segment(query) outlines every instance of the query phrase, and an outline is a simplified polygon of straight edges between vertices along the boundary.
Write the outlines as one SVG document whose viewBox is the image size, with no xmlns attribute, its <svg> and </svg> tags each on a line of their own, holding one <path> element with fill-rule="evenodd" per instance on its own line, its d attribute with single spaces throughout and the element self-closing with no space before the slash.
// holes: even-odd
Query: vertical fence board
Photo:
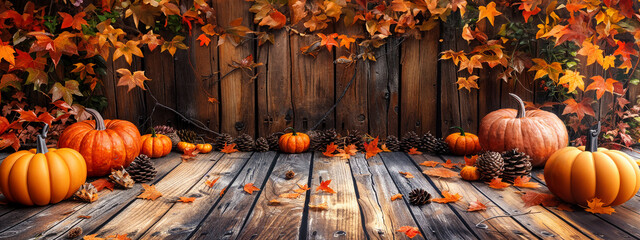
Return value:
<svg viewBox="0 0 640 240">
<path fill-rule="evenodd" d="M 367 76 L 368 84 L 368 107 L 369 133 L 374 136 L 398 135 L 399 107 L 399 89 L 400 44 L 402 40 L 398 38 L 389 38 L 387 43 L 376 50 L 376 56 L 377 60 L 374 62 L 365 62 L 368 66 L 368 72 Z"/>
<path fill-rule="evenodd" d="M 461 92 L 470 92 L 465 89 L 458 90 L 457 81 L 458 74 L 457 72 L 457 68 L 451 59 L 439 60 L 440 83 L 441 102 L 440 115 L 440 121 L 441 125 L 440 132 L 441 136 L 446 136 L 449 132 L 451 127 L 456 126 L 461 126 L 461 120 L 462 122 L 460 111 L 464 104 L 460 102 L 458 94 Z M 440 43 L 440 52 L 448 50 L 459 51 L 457 41 L 458 43 L 458 32 L 453 23 L 452 22 L 449 22 L 441 24 L 441 38 L 447 40 Z"/>
<path fill-rule="evenodd" d="M 355 72 L 355 77 L 354 81 L 350 86 L 343 99 L 338 104 L 336 108 L 336 129 L 341 133 L 346 134 L 348 130 L 358 130 L 362 132 L 368 132 L 368 120 L 367 105 L 368 98 L 367 89 L 367 65 L 361 58 L 354 64 L 338 64 L 335 66 L 336 70 L 336 83 L 335 96 L 336 101 L 351 81 Z M 363 35 L 366 32 L 358 25 L 346 27 L 342 24 L 336 24 L 337 32 L 349 36 Z M 336 49 L 336 59 L 342 56 L 348 56 L 353 52 L 355 56 L 364 50 L 355 44 L 350 50 L 343 48 Z"/>
<path fill-rule="evenodd" d="M 129 121 L 139 126 L 147 116 L 144 104 L 143 90 L 137 87 L 132 89 L 129 91 L 127 86 L 116 86 L 115 92 L 116 102 L 118 119 L 121 119 Z M 123 56 L 113 62 L 115 70 L 122 68 L 129 69 L 132 73 L 143 69 L 141 58 L 134 56 L 130 66 Z"/>
<path fill-rule="evenodd" d="M 105 60 L 107 69 L 106 70 L 107 74 L 102 82 L 103 86 L 103 93 L 107 100 L 107 106 L 103 113 L 103 117 L 111 119 L 115 119 L 118 118 L 118 111 L 117 107 L 115 90 L 119 75 L 115 71 L 113 62 L 112 57 L 114 49 L 111 49 L 109 58 Z"/>
<path fill-rule="evenodd" d="M 160 50 L 160 45 L 154 51 L 150 51 L 148 48 L 144 48 L 144 63 L 145 75 L 151 80 L 146 83 L 149 87 L 148 91 L 152 93 L 159 103 L 174 108 L 176 107 L 176 100 L 174 74 L 174 63 L 173 58 L 167 53 L 162 53 Z M 163 124 L 171 125 L 176 122 L 177 119 L 173 113 L 164 109 L 156 107 L 153 117 L 152 115 L 153 122 L 148 124 L 158 125 Z M 150 114 L 155 104 L 153 98 L 148 93 L 145 93 L 147 106 L 146 111 Z M 148 126 L 140 126 L 143 127 L 150 127 Z"/>
<path fill-rule="evenodd" d="M 291 66 L 289 36 L 286 31 L 282 30 L 274 33 L 274 44 L 266 43 L 258 48 L 257 61 L 261 62 L 265 64 L 264 68 L 259 69 L 257 78 L 258 84 L 257 96 L 258 100 L 258 115 L 256 120 L 258 124 L 258 135 L 262 136 L 266 136 L 274 132 L 282 131 L 287 127 L 292 126 L 293 120 L 293 108 L 291 96 Z"/>
</svg>

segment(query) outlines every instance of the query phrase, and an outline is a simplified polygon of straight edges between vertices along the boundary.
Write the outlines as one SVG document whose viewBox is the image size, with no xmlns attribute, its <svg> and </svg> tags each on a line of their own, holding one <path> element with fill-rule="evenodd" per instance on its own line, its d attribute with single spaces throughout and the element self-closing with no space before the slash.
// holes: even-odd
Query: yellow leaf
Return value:
<svg viewBox="0 0 640 240">
<path fill-rule="evenodd" d="M 568 84 L 568 92 L 573 92 L 577 88 L 584 90 L 584 80 L 583 82 L 584 77 L 579 72 L 570 70 L 566 70 L 564 74 L 564 76 L 559 79 L 558 85 L 567 84 Z"/>
<path fill-rule="evenodd" d="M 459 86 L 458 85 L 458 90 L 462 89 L 463 88 L 467 89 L 470 93 L 471 88 L 474 88 L 479 89 L 477 82 L 478 76 L 473 75 L 467 78 L 462 77 L 458 77 L 458 81 L 456 82 Z"/>
<path fill-rule="evenodd" d="M 144 71 L 136 71 L 132 74 L 129 70 L 125 68 L 122 68 L 117 70 L 117 72 L 122 75 L 121 76 L 117 85 L 118 86 L 128 86 L 128 91 L 130 91 L 137 86 L 143 89 L 144 90 L 146 90 L 144 86 L 144 81 L 146 81 L 150 80 L 144 75 Z"/>
<path fill-rule="evenodd" d="M 165 41 L 162 46 L 161 48 L 161 52 L 168 50 L 171 55 L 173 56 L 177 50 L 177 49 L 181 49 L 185 50 L 189 48 L 183 43 L 184 37 L 179 35 L 177 35 L 173 37 L 171 41 Z"/>
<path fill-rule="evenodd" d="M 123 43 L 118 41 L 115 44 L 116 49 L 113 54 L 113 59 L 115 60 L 124 55 L 125 59 L 130 66 L 132 61 L 132 56 L 135 55 L 139 57 L 143 57 L 143 54 L 140 48 L 138 48 L 138 41 L 129 40 L 126 44 Z"/>
<path fill-rule="evenodd" d="M 479 13 L 478 22 L 483 19 L 487 18 L 493 27 L 494 23 L 495 16 L 501 15 L 502 13 L 496 10 L 496 3 L 492 0 L 490 3 L 485 6 L 480 6 L 478 7 Z"/>
</svg>

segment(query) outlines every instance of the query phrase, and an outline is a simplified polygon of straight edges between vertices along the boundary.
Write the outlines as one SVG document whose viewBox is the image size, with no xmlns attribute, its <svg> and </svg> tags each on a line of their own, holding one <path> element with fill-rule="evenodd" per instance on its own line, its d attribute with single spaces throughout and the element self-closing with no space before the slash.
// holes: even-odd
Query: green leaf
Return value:
<svg viewBox="0 0 640 240">
<path fill-rule="evenodd" d="M 638 85 L 639 82 L 640 84 L 640 79 L 631 79 L 629 83 L 634 85 Z"/>
</svg>

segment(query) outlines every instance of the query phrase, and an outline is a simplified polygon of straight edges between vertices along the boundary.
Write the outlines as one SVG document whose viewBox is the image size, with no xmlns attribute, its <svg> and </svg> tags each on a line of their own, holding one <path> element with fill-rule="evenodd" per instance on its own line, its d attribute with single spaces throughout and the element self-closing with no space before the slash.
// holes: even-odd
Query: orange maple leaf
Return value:
<svg viewBox="0 0 640 240">
<path fill-rule="evenodd" d="M 309 204 L 309 208 L 313 210 L 328 210 L 328 204 L 324 202 L 316 205 Z"/>
<path fill-rule="evenodd" d="M 211 40 L 207 35 L 203 33 L 204 34 L 200 34 L 196 40 L 200 41 L 200 46 L 209 46 L 209 45 L 211 41 Z"/>
<path fill-rule="evenodd" d="M 213 104 L 219 103 L 219 102 L 216 98 L 210 97 L 209 96 L 207 101 Z"/>
<path fill-rule="evenodd" d="M 11 65 L 15 65 L 15 57 L 14 55 L 16 52 L 13 47 L 14 46 L 9 45 L 9 43 L 8 42 L 4 42 L 0 40 L 0 61 L 3 59 L 10 63 Z"/>
<path fill-rule="evenodd" d="M 609 92 L 613 94 L 614 90 L 614 84 L 619 81 L 617 81 L 611 78 L 607 78 L 606 80 L 600 76 L 594 76 L 590 79 L 594 80 L 592 83 L 587 86 L 586 91 L 595 90 L 596 90 L 597 99 L 599 100 L 604 94 L 605 92 Z"/>
<path fill-rule="evenodd" d="M 246 185 L 245 183 L 243 190 L 244 188 L 244 191 L 250 194 L 251 194 L 255 191 L 259 191 L 260 189 L 254 186 L 253 183 L 247 183 Z"/>
<path fill-rule="evenodd" d="M 329 157 L 334 157 L 334 154 L 333 154 L 337 149 L 337 147 L 339 146 L 335 145 L 336 144 L 332 142 L 326 146 L 326 151 L 323 152 L 323 155 Z"/>
<path fill-rule="evenodd" d="M 85 12 L 80 12 L 75 15 L 76 16 L 71 16 L 70 14 L 62 12 L 58 12 L 59 15 L 63 17 L 63 21 L 61 27 L 61 29 L 63 29 L 71 27 L 76 30 L 82 30 L 82 25 L 89 25 L 85 19 L 83 18 L 87 15 L 86 14 Z"/>
<path fill-rule="evenodd" d="M 381 150 L 384 152 L 391 152 L 391 150 L 387 148 L 386 143 L 381 145 Z"/>
<path fill-rule="evenodd" d="M 589 207 L 584 210 L 595 214 L 608 214 L 610 215 L 615 212 L 615 209 L 609 206 L 603 207 L 604 203 L 598 198 L 594 198 L 588 201 L 587 202 L 588 206 Z"/>
<path fill-rule="evenodd" d="M 452 50 L 449 50 L 441 52 L 442 56 L 440 58 L 441 60 L 452 59 L 453 63 L 457 66 L 461 61 L 468 61 L 468 59 L 466 56 L 464 51 L 461 51 L 455 52 Z"/>
<path fill-rule="evenodd" d="M 298 184 L 299 188 L 300 189 L 295 189 L 294 192 L 301 194 L 305 192 L 310 189 L 307 184 L 301 185 L 302 184 Z"/>
<path fill-rule="evenodd" d="M 562 102 L 566 105 L 563 111 L 562 115 L 565 115 L 574 113 L 578 116 L 578 120 L 582 120 L 584 118 L 585 114 L 587 115 L 594 116 L 595 118 L 595 113 L 593 108 L 590 104 L 594 101 L 591 99 L 583 96 L 583 100 L 579 103 L 574 100 L 576 99 L 571 98 Z"/>
<path fill-rule="evenodd" d="M 284 198 L 295 199 L 299 197 L 301 195 L 298 193 L 284 193 L 279 195 L 279 198 Z"/>
<path fill-rule="evenodd" d="M 190 147 L 186 147 L 188 148 L 183 149 L 183 155 L 181 155 L 181 159 L 186 162 L 187 161 L 193 158 L 199 154 L 199 150 L 195 149 L 197 148 Z"/>
<path fill-rule="evenodd" d="M 465 69 L 470 73 L 468 74 L 472 74 L 475 68 L 482 69 L 482 64 L 480 60 L 481 60 L 482 56 L 477 54 L 467 59 L 466 57 L 461 59 L 459 69 L 458 71 L 461 71 Z"/>
<path fill-rule="evenodd" d="M 415 155 L 420 155 L 423 153 L 419 151 L 418 152 L 417 148 L 411 148 L 408 152 L 408 154 Z"/>
<path fill-rule="evenodd" d="M 525 204 L 525 208 L 541 204 L 548 207 L 558 206 L 561 202 L 557 201 L 554 195 L 542 193 L 531 191 L 526 191 L 521 197 Z"/>
<path fill-rule="evenodd" d="M 125 68 L 121 68 L 116 71 L 117 72 L 122 75 L 121 76 L 117 85 L 118 86 L 127 86 L 128 88 L 128 92 L 129 92 L 134 88 L 137 86 L 144 90 L 146 90 L 144 86 L 144 81 L 146 81 L 151 80 L 144 75 L 144 71 L 136 71 L 132 74 L 129 70 Z"/>
<path fill-rule="evenodd" d="M 465 156 L 464 155 L 465 165 L 470 166 L 474 166 L 479 156 L 478 155 L 474 155 L 469 158 L 468 158 Z"/>
<path fill-rule="evenodd" d="M 115 60 L 121 57 L 122 56 L 124 56 L 126 61 L 130 66 L 133 58 L 133 54 L 139 57 L 143 57 L 143 54 L 141 50 L 138 46 L 139 42 L 134 40 L 130 40 L 126 42 L 126 44 L 118 41 L 114 45 L 116 49 L 113 54 L 113 59 Z"/>
<path fill-rule="evenodd" d="M 547 76 L 555 82 L 558 82 L 559 76 L 563 71 L 561 64 L 558 62 L 553 62 L 549 65 L 545 60 L 538 58 L 533 58 L 535 59 L 530 59 L 536 64 L 530 68 L 529 71 L 536 71 L 536 73 L 534 77 L 534 80 Z"/>
<path fill-rule="evenodd" d="M 286 24 L 286 20 L 287 20 L 286 16 L 275 9 L 273 9 L 271 13 L 263 18 L 258 25 L 263 26 L 269 26 L 270 29 L 279 29 L 285 26 Z"/>
<path fill-rule="evenodd" d="M 433 169 L 428 169 L 423 171 L 423 174 L 431 176 L 434 176 L 444 178 L 450 178 L 460 175 L 456 172 L 445 168 L 431 168 Z"/>
<path fill-rule="evenodd" d="M 321 190 L 325 192 L 333 194 L 336 193 L 333 189 L 329 187 L 329 185 L 331 182 L 331 180 L 325 180 L 327 181 L 322 181 L 318 187 L 316 188 L 316 192 L 320 191 Z"/>
<path fill-rule="evenodd" d="M 420 165 L 428 167 L 434 167 L 438 165 L 439 164 L 441 163 L 434 161 L 426 160 L 419 164 Z"/>
<path fill-rule="evenodd" d="M 152 185 L 142 184 L 143 189 L 144 187 L 144 192 L 137 196 L 136 198 L 152 200 L 153 201 L 162 196 L 162 192 L 161 194 L 158 190 L 157 192 L 155 185 Z"/>
<path fill-rule="evenodd" d="M 321 33 L 317 33 L 317 36 L 321 38 L 321 46 L 325 46 L 331 53 L 333 46 L 338 47 L 339 45 L 335 38 L 339 36 L 337 33 L 335 33 L 327 35 Z"/>
<path fill-rule="evenodd" d="M 413 178 L 415 177 L 409 172 L 405 172 L 401 171 L 399 173 L 403 175 L 404 175 L 404 177 L 408 179 Z"/>
<path fill-rule="evenodd" d="M 402 199 L 403 195 L 399 193 L 397 194 L 396 194 L 391 197 L 391 201 L 397 200 L 398 199 Z"/>
<path fill-rule="evenodd" d="M 226 141 L 225 144 L 222 150 L 219 151 L 225 153 L 227 153 L 228 154 L 236 152 L 240 151 L 234 147 L 237 145 L 234 143 L 230 145 L 227 145 Z"/>
<path fill-rule="evenodd" d="M 441 163 L 441 165 L 445 168 L 451 169 L 452 168 L 457 166 L 459 164 L 455 163 L 451 163 L 453 162 L 449 159 L 447 159 L 448 160 L 444 163 Z"/>
<path fill-rule="evenodd" d="M 221 198 L 224 194 L 227 188 L 226 187 L 222 189 L 219 195 L 220 195 Z"/>
<path fill-rule="evenodd" d="M 471 212 L 473 211 L 477 211 L 486 210 L 487 208 L 487 206 L 479 201 L 480 200 L 476 200 L 469 203 L 469 207 L 468 207 L 467 211 Z"/>
<path fill-rule="evenodd" d="M 97 234 L 90 234 L 92 235 L 87 235 L 82 238 L 84 240 L 106 240 L 103 238 L 97 237 Z"/>
<path fill-rule="evenodd" d="M 107 236 L 107 239 L 112 240 L 130 240 L 132 239 L 128 237 L 127 234 L 115 234 L 117 235 L 113 235 Z"/>
<path fill-rule="evenodd" d="M 153 30 L 150 30 L 150 31 L 143 35 L 142 36 L 140 42 L 142 44 L 146 44 L 150 51 L 154 51 L 154 49 L 158 46 L 163 44 L 163 41 L 159 34 L 155 34 L 154 35 Z"/>
<path fill-rule="evenodd" d="M 214 184 L 221 178 L 219 177 L 216 178 L 212 180 L 207 180 L 205 181 L 205 185 L 209 187 L 209 188 L 213 188 Z"/>
<path fill-rule="evenodd" d="M 340 47 L 347 47 L 345 48 L 350 49 L 351 45 L 356 42 L 356 38 L 345 36 L 347 35 L 341 35 L 337 38 L 341 40 L 340 43 Z"/>
<path fill-rule="evenodd" d="M 277 199 L 273 199 L 269 201 L 269 205 L 280 205 L 281 203 L 282 202 Z"/>
<path fill-rule="evenodd" d="M 96 189 L 99 193 L 101 191 L 105 188 L 110 189 L 108 190 L 113 191 L 114 187 L 115 186 L 113 182 L 109 181 L 109 179 L 105 178 L 101 178 L 103 179 L 99 179 L 92 182 L 91 183 Z"/>
<path fill-rule="evenodd" d="M 495 177 L 497 178 L 493 178 L 489 184 L 489 187 L 496 189 L 501 189 L 509 187 L 512 184 L 507 183 L 502 181 L 502 178 L 501 178 Z"/>
<path fill-rule="evenodd" d="M 355 145 L 351 144 L 351 145 L 346 146 L 342 149 L 340 149 L 336 150 L 340 153 L 333 155 L 336 156 L 341 157 L 341 159 L 350 159 L 351 156 L 356 155 L 357 151 L 357 149 Z"/>
<path fill-rule="evenodd" d="M 530 182 L 531 177 L 527 176 L 519 176 L 514 180 L 514 184 L 512 184 L 516 187 L 531 188 L 536 188 L 540 187 L 540 184 L 534 182 Z"/>
<path fill-rule="evenodd" d="M 558 85 L 562 85 L 566 84 L 568 90 L 566 90 L 570 93 L 574 91 L 578 88 L 584 91 L 584 76 L 579 73 L 578 71 L 566 70 L 563 76 L 559 78 Z"/>
<path fill-rule="evenodd" d="M 193 197 L 179 197 L 179 198 L 178 202 L 189 203 L 195 202 L 193 201 L 197 198 Z"/>
<path fill-rule="evenodd" d="M 403 226 L 395 231 L 400 232 L 404 232 L 407 237 L 412 238 L 418 235 L 422 235 L 420 231 L 417 227 L 405 226 Z"/>
<path fill-rule="evenodd" d="M 443 197 L 444 198 L 436 198 L 432 199 L 432 201 L 440 203 L 448 203 L 455 202 L 463 198 L 463 196 L 457 193 L 453 194 L 446 190 L 443 190 L 441 193 Z"/>
<path fill-rule="evenodd" d="M 88 75 L 95 75 L 94 68 L 92 67 L 96 64 L 92 63 L 89 63 L 85 65 L 86 64 L 80 63 L 75 63 L 77 64 L 72 64 L 76 67 L 70 72 L 75 73 L 79 73 L 81 79 L 83 79 Z"/>
<path fill-rule="evenodd" d="M 365 142 L 364 145 L 366 154 L 365 157 L 367 159 L 374 156 L 383 151 L 383 150 L 378 147 L 378 143 L 379 139 L 377 136 L 375 139 L 368 143 Z"/>
<path fill-rule="evenodd" d="M 592 44 L 590 41 L 583 41 L 581 49 L 576 53 L 579 55 L 586 56 L 587 58 L 587 65 L 591 65 L 597 61 L 601 66 L 603 63 L 604 59 L 603 55 L 604 51 L 597 45 Z"/>
<path fill-rule="evenodd" d="M 458 81 L 455 83 L 458 84 L 458 90 L 462 89 L 463 88 L 467 89 L 470 93 L 472 87 L 473 88 L 479 89 L 479 87 L 477 83 L 478 76 L 473 75 L 467 78 L 463 77 L 458 77 Z"/>
<path fill-rule="evenodd" d="M 485 6 L 478 6 L 479 14 L 477 22 L 485 18 L 490 22 L 492 26 L 494 25 L 494 21 L 495 17 L 502 14 L 502 13 L 496 10 L 496 3 L 492 1 L 490 3 Z"/>
</svg>

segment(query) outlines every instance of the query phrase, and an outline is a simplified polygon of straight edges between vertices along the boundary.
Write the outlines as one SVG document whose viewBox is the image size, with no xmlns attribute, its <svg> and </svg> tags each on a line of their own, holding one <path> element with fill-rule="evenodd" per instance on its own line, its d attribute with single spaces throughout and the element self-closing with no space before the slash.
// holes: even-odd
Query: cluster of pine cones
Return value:
<svg viewBox="0 0 640 240">
<path fill-rule="evenodd" d="M 519 176 L 529 176 L 532 168 L 530 156 L 522 152 L 519 152 L 517 148 L 500 153 L 488 151 L 481 154 L 477 159 L 476 164 L 482 180 L 487 181 L 500 176 L 504 181 L 513 182 L 513 180 Z"/>
<path fill-rule="evenodd" d="M 364 151 L 365 134 L 363 134 L 357 130 L 348 131 L 347 135 L 343 136 L 339 135 L 335 129 L 330 129 L 328 130 L 323 130 L 309 131 L 308 134 L 311 140 L 310 147 L 311 150 L 324 151 L 326 150 L 326 146 L 332 143 L 341 146 L 355 145 L 359 151 Z"/>
</svg>

